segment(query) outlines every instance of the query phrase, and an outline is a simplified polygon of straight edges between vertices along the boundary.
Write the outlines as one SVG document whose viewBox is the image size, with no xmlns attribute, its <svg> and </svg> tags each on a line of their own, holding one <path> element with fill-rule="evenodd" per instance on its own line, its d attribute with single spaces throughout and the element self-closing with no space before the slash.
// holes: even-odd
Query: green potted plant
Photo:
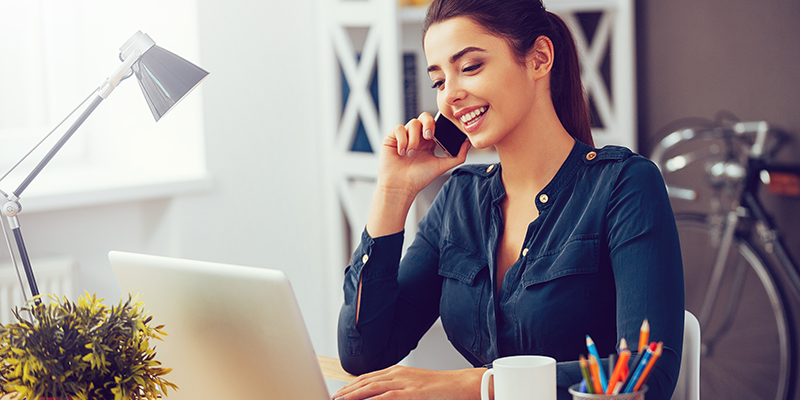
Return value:
<svg viewBox="0 0 800 400">
<path fill-rule="evenodd" d="M 167 395 L 167 388 L 176 390 L 177 386 L 163 378 L 172 370 L 164 367 L 155 358 L 155 347 L 150 346 L 150 339 L 161 340 L 163 325 L 149 326 L 152 318 L 143 311 L 141 302 L 131 296 L 114 307 L 105 306 L 96 296 L 86 293 L 76 304 L 63 297 L 49 296 L 50 302 L 41 302 L 41 296 L 32 299 L 23 308 L 12 310 L 17 322 L 0 326 L 0 393 L 18 393 L 19 399 L 36 400 L 47 397 L 52 398 L 89 400 L 123 400 L 156 399 L 159 394 Z"/>
</svg>

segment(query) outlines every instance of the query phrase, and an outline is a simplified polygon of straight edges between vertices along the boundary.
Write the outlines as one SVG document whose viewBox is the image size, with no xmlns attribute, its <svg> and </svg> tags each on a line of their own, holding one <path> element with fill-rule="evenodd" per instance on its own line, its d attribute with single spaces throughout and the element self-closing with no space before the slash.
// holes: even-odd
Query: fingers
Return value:
<svg viewBox="0 0 800 400">
<path fill-rule="evenodd" d="M 405 126 L 407 132 L 408 138 L 407 149 L 406 153 L 409 157 L 413 157 L 416 153 L 421 139 L 423 126 L 422 122 L 418 119 L 411 119 Z"/>
<path fill-rule="evenodd" d="M 396 145 L 398 155 L 403 156 L 414 157 L 420 150 L 420 146 L 423 139 L 428 140 L 432 140 L 435 127 L 435 122 L 430 113 L 424 112 L 416 119 L 412 119 L 407 122 L 405 126 L 400 125 L 395 128 L 389 136 L 394 138 L 395 143 L 389 143 Z"/>
<path fill-rule="evenodd" d="M 431 140 L 433 138 L 433 134 L 435 129 L 435 122 L 433 116 L 427 112 L 422 112 L 418 118 L 418 119 L 422 125 L 423 138 L 427 140 Z"/>
<path fill-rule="evenodd" d="M 341 388 L 334 394 L 333 399 L 338 400 L 356 400 L 367 399 L 383 393 L 392 389 L 392 380 L 390 376 L 392 367 L 385 369 L 362 375 L 356 379 Z"/>
</svg>

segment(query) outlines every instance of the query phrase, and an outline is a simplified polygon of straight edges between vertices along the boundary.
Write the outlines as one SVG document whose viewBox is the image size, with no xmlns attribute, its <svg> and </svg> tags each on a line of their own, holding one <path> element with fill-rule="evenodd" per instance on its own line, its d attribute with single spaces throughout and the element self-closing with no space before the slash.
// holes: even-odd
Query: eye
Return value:
<svg viewBox="0 0 800 400">
<path fill-rule="evenodd" d="M 433 89 L 439 89 L 439 90 L 443 87 L 444 83 L 444 81 L 443 80 L 434 81 L 431 87 Z"/>
<path fill-rule="evenodd" d="M 477 64 L 465 66 L 462 70 L 462 72 L 466 73 L 473 72 L 481 68 L 483 64 L 484 63 L 479 63 Z"/>
</svg>

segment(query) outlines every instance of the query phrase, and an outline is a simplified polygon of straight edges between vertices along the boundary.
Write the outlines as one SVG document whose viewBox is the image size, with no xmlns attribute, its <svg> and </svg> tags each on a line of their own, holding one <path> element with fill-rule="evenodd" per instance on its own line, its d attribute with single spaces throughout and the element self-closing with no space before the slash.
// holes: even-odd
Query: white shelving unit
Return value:
<svg viewBox="0 0 800 400">
<path fill-rule="evenodd" d="M 320 83 L 322 134 L 326 157 L 327 195 L 323 202 L 328 216 L 329 258 L 335 267 L 330 276 L 341 281 L 342 270 L 358 242 L 367 218 L 376 176 L 377 155 L 370 150 L 378 148 L 384 136 L 395 126 L 406 122 L 405 92 L 417 92 L 417 98 L 410 101 L 418 108 L 408 115 L 436 111 L 435 97 L 426 72 L 421 33 L 426 7 L 398 8 L 396 0 L 318 0 L 319 19 Z M 563 17 L 573 31 L 582 60 L 582 77 L 593 112 L 593 129 L 596 145 L 616 144 L 636 149 L 635 69 L 633 0 L 545 0 L 545 7 Z M 435 193 L 435 188 L 420 195 L 406 225 L 406 244 L 410 243 L 418 221 Z M 496 154 L 470 153 L 467 163 L 496 162 Z M 413 55 L 416 65 L 414 74 L 404 67 L 404 55 Z M 339 296 L 331 299 L 334 316 L 340 304 Z M 404 82 L 415 81 L 416 90 L 404 90 Z"/>
</svg>

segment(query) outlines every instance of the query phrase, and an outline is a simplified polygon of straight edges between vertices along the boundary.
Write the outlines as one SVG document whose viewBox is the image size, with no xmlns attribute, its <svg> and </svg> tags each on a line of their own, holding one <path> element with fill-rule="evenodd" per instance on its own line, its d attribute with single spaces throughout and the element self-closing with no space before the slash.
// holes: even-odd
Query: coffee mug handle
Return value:
<svg viewBox="0 0 800 400">
<path fill-rule="evenodd" d="M 489 381 L 490 377 L 494 374 L 494 370 L 490 368 L 486 371 L 484 373 L 482 377 L 481 384 L 481 400 L 490 400 L 489 393 Z"/>
</svg>

